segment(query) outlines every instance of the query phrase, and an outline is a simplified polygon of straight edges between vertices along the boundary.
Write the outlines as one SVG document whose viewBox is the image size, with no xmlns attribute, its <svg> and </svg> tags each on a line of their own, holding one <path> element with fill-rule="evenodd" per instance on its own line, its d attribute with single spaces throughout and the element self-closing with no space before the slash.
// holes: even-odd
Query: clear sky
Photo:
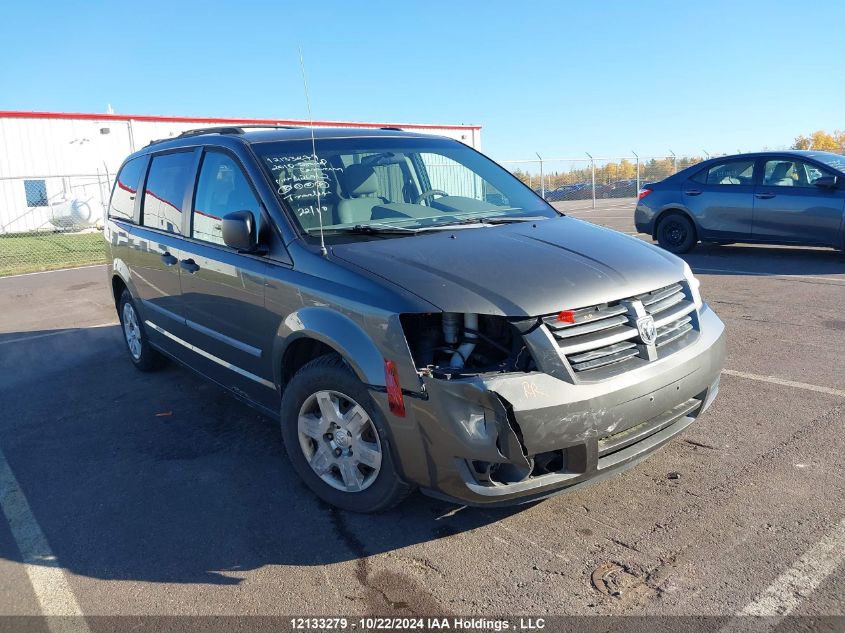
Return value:
<svg viewBox="0 0 845 633">
<path fill-rule="evenodd" d="M 117 113 L 306 118 L 297 48 L 304 49 L 314 115 L 316 119 L 482 124 L 483 150 L 499 160 L 547 156 L 618 156 L 635 150 L 644 155 L 720 153 L 789 146 L 797 134 L 845 127 L 845 54 L 845 2 L 816 0 L 810 3 L 769 0 L 524 2 L 307 0 L 295 2 L 204 1 L 76 2 L 7 2 L 0 20 L 0 109 L 104 112 L 109 102 Z"/>
</svg>

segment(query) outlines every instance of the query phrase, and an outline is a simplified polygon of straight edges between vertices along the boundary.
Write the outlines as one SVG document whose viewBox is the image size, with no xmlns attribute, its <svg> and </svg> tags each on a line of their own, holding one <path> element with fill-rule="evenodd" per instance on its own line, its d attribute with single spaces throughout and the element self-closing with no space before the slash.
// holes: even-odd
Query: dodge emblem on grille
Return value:
<svg viewBox="0 0 845 633">
<path fill-rule="evenodd" d="M 651 345 L 655 342 L 657 333 L 655 323 L 653 317 L 650 315 L 638 318 L 636 322 L 637 330 L 642 341 L 647 345 Z"/>
</svg>

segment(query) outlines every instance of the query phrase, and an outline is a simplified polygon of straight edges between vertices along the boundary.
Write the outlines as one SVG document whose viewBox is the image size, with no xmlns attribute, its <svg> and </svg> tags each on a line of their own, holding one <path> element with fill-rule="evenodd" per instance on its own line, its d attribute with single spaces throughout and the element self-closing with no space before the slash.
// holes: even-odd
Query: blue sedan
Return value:
<svg viewBox="0 0 845 633">
<path fill-rule="evenodd" d="M 736 242 L 824 246 L 845 249 L 845 156 L 821 151 L 780 151 L 719 157 L 696 164 L 657 183 L 644 185 L 640 192 L 635 214 L 635 224 L 638 231 L 652 235 L 663 248 L 674 253 L 688 253 L 699 241 L 722 244 Z"/>
</svg>

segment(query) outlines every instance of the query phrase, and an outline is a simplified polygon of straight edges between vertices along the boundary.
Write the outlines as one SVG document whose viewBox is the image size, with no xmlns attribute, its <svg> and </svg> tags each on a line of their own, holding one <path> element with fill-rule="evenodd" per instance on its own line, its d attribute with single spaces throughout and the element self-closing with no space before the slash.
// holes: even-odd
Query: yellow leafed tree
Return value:
<svg viewBox="0 0 845 633">
<path fill-rule="evenodd" d="M 798 149 L 803 150 L 810 149 L 822 151 L 827 151 L 839 153 L 845 153 L 845 132 L 836 129 L 832 134 L 822 130 L 818 130 L 807 136 L 801 135 L 795 138 L 792 149 Z"/>
</svg>

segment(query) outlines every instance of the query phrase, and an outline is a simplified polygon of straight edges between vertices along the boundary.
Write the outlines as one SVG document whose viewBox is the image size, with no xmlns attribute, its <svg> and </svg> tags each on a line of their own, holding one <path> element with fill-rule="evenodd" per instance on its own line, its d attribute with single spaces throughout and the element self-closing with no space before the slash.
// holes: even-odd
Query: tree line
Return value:
<svg viewBox="0 0 845 633">
<path fill-rule="evenodd" d="M 678 171 L 702 161 L 704 157 L 698 156 L 654 158 L 641 161 L 639 167 L 640 183 L 661 180 Z M 791 149 L 806 150 L 810 149 L 845 154 L 845 131 L 837 130 L 831 133 L 820 129 L 807 135 L 800 135 L 795 138 Z M 581 183 L 592 184 L 592 171 L 588 162 L 582 167 L 565 170 L 554 170 L 554 161 L 547 161 L 544 166 L 545 190 L 550 191 L 562 186 Z M 637 179 L 637 166 L 634 160 L 623 158 L 617 162 L 610 161 L 595 167 L 595 181 L 597 186 L 617 183 Z M 511 171 L 521 180 L 530 186 L 540 189 L 539 174 L 517 168 Z"/>
<path fill-rule="evenodd" d="M 644 159 L 639 163 L 640 182 L 651 182 L 661 180 L 676 172 L 701 161 L 704 158 L 698 156 L 686 157 L 674 157 Z M 595 181 L 597 186 L 618 183 L 622 181 L 635 181 L 637 177 L 637 166 L 636 161 L 624 158 L 617 162 L 613 161 L 595 165 Z M 550 191 L 562 186 L 581 183 L 592 184 L 592 169 L 588 162 L 584 167 L 567 170 L 549 170 L 554 161 L 544 163 L 544 177 L 546 190 Z M 536 188 L 540 187 L 539 174 L 516 168 L 511 172 L 525 183 Z"/>
</svg>

